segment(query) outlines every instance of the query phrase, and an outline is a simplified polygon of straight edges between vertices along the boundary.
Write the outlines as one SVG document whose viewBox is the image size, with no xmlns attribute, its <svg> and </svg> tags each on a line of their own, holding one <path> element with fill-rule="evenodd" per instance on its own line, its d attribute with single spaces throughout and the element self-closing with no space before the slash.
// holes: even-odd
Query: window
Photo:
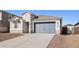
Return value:
<svg viewBox="0 0 79 59">
<path fill-rule="evenodd" d="M 14 23 L 14 28 L 17 28 L 17 22 Z"/>
</svg>

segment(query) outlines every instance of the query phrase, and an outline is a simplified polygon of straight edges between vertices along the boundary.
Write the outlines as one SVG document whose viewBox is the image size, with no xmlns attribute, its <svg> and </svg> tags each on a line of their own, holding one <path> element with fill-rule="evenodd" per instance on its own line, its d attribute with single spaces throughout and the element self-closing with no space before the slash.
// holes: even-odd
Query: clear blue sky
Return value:
<svg viewBox="0 0 79 59">
<path fill-rule="evenodd" d="M 78 22 L 79 22 L 79 10 L 5 10 L 8 12 L 15 14 L 19 16 L 21 16 L 22 13 L 27 12 L 32 12 L 34 14 L 39 15 L 43 15 L 56 16 L 62 17 L 62 23 L 63 25 L 68 24 L 74 24 Z"/>
</svg>

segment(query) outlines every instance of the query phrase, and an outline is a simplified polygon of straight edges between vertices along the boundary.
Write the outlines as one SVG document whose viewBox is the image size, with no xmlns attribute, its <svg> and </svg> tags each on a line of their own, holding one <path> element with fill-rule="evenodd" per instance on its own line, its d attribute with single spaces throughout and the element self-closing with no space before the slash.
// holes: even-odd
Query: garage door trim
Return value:
<svg viewBox="0 0 79 59">
<path fill-rule="evenodd" d="M 54 22 L 34 22 L 34 33 L 36 33 L 36 24 L 40 24 L 49 23 L 56 23 Z"/>
</svg>

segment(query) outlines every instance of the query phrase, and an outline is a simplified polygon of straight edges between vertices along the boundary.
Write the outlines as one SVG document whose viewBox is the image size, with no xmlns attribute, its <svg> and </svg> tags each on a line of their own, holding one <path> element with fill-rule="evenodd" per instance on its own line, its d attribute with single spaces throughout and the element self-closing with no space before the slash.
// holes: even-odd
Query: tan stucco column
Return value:
<svg viewBox="0 0 79 59">
<path fill-rule="evenodd" d="M 56 23 L 56 34 L 60 34 L 60 29 L 61 25 L 60 24 L 60 20 L 57 20 Z"/>
<path fill-rule="evenodd" d="M 29 21 L 29 33 L 31 33 L 32 29 L 32 23 L 33 22 Z"/>
</svg>

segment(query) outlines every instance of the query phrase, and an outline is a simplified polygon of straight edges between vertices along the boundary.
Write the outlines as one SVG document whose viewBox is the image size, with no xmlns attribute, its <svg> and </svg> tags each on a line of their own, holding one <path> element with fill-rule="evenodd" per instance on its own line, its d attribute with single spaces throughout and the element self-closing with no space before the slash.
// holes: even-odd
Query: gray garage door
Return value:
<svg viewBox="0 0 79 59">
<path fill-rule="evenodd" d="M 54 33 L 55 31 L 55 23 L 53 22 L 45 22 L 41 23 L 35 23 L 35 32 L 38 33 Z"/>
</svg>

